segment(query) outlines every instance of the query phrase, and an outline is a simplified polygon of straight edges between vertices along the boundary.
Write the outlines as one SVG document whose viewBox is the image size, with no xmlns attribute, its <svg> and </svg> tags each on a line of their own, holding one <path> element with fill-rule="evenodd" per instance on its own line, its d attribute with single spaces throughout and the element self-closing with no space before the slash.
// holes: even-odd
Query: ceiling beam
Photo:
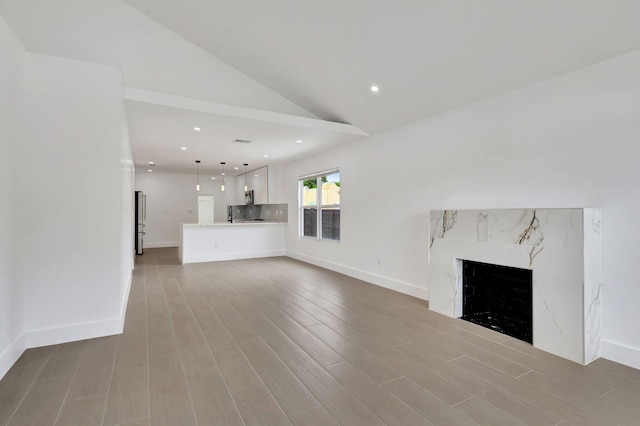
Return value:
<svg viewBox="0 0 640 426">
<path fill-rule="evenodd" d="M 254 120 L 334 132 L 348 134 L 367 136 L 368 134 L 359 128 L 349 124 L 334 122 L 262 110 L 236 106 L 203 100 L 184 97 L 129 87 L 125 87 L 123 99 L 127 100 L 166 106 L 230 117 Z"/>
</svg>

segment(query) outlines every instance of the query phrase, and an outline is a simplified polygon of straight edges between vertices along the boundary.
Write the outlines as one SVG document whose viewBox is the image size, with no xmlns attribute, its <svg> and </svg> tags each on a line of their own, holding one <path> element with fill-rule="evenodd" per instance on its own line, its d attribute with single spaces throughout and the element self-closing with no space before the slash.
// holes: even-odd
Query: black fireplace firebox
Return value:
<svg viewBox="0 0 640 426">
<path fill-rule="evenodd" d="M 530 270 L 483 263 L 463 260 L 463 319 L 529 343 L 533 342 L 532 323 L 532 271 Z"/>
</svg>

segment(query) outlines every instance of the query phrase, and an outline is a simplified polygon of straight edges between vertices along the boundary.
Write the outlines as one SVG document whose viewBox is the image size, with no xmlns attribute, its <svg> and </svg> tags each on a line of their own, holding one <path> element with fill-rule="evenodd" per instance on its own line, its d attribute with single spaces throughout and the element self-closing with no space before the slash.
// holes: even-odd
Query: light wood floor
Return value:
<svg viewBox="0 0 640 426">
<path fill-rule="evenodd" d="M 584 367 L 537 350 L 529 345 L 460 320 L 450 319 L 429 311 L 425 302 L 287 258 L 258 259 L 179 266 L 175 249 L 155 249 L 137 259 L 123 335 L 28 350 L 0 383 L 0 425 L 321 425 L 533 425 L 640 425 L 640 372 L 602 359 Z"/>
</svg>

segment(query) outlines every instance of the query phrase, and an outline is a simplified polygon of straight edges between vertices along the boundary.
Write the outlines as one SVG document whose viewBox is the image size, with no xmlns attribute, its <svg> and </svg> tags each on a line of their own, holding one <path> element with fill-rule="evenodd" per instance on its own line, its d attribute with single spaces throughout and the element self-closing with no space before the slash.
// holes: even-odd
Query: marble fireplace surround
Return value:
<svg viewBox="0 0 640 426">
<path fill-rule="evenodd" d="M 600 356 L 601 313 L 600 300 L 601 277 L 600 262 L 600 210 L 592 208 L 574 208 L 570 209 L 505 209 L 483 210 L 431 210 L 430 215 L 429 269 L 429 306 L 431 310 L 455 318 L 462 316 L 462 259 L 533 270 L 533 346 L 581 364 L 587 364 Z"/>
</svg>

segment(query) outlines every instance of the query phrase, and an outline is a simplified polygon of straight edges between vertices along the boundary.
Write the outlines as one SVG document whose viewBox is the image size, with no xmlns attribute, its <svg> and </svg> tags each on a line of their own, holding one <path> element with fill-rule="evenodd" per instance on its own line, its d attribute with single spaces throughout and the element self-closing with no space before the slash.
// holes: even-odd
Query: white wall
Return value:
<svg viewBox="0 0 640 426">
<path fill-rule="evenodd" d="M 268 184 L 267 182 L 268 198 L 269 204 L 276 204 L 283 203 L 283 194 L 280 193 L 282 187 L 281 176 L 281 166 L 273 166 L 269 165 L 267 173 L 268 173 Z"/>
<path fill-rule="evenodd" d="M 13 224 L 13 211 L 15 189 L 13 178 L 15 152 L 22 140 L 20 133 L 20 112 L 22 101 L 24 62 L 25 51 L 0 16 L 0 201 L 0 262 L 0 378 L 17 359 L 24 349 L 24 342 L 21 338 L 23 327 L 24 308 L 23 289 L 16 282 L 14 264 L 17 260 L 12 247 L 19 235 Z"/>
<path fill-rule="evenodd" d="M 121 108 L 120 160 L 120 196 L 121 200 L 120 221 L 120 274 L 121 312 L 120 316 L 124 318 L 129 291 L 131 283 L 131 272 L 134 268 L 134 223 L 135 209 L 134 198 L 135 170 L 127 120 L 124 103 Z"/>
<path fill-rule="evenodd" d="M 4 21 L 0 18 L 0 193 L 3 201 L 0 205 L 0 378 L 26 348 L 122 332 L 123 314 L 130 282 L 132 264 L 133 214 L 132 210 L 133 164 L 122 98 L 123 88 L 120 72 L 115 68 L 25 52 Z"/>
<path fill-rule="evenodd" d="M 640 210 L 640 169 L 637 158 L 640 153 L 640 51 L 632 53 L 525 88 L 298 161 L 283 169 L 283 193 L 292 207 L 297 205 L 297 176 L 336 167 L 341 169 L 342 216 L 341 243 L 321 242 L 297 238 L 297 226 L 288 226 L 287 250 L 289 255 L 357 276 L 379 284 L 424 297 L 427 292 L 427 211 L 431 209 L 602 207 L 603 263 L 603 356 L 640 367 L 640 335 L 636 327 L 640 300 L 640 279 L 635 269 L 640 262 L 640 228 L 636 225 Z M 289 221 L 297 224 L 297 210 L 291 207 Z"/>
<path fill-rule="evenodd" d="M 26 137 L 13 161 L 19 165 L 15 183 L 19 191 L 14 208 L 19 209 L 19 220 L 14 225 L 21 233 L 13 248 L 19 259 L 18 266 L 25 293 L 25 330 L 28 347 L 117 333 L 122 330 L 122 313 L 130 276 L 126 259 L 127 241 L 132 239 L 132 215 L 125 196 L 130 187 L 131 157 L 123 131 L 123 89 L 120 72 L 115 68 L 44 55 L 28 53 L 26 57 L 26 98 L 23 132 Z"/>
<path fill-rule="evenodd" d="M 179 223 L 198 223 L 197 210 L 196 174 L 152 173 L 141 171 L 136 174 L 135 187 L 136 191 L 143 191 L 147 197 L 147 218 L 145 230 L 144 248 L 167 247 L 178 246 L 179 236 Z M 226 222 L 226 206 L 230 204 L 236 204 L 235 195 L 235 177 L 227 177 L 224 193 L 220 190 L 221 182 L 218 176 L 215 181 L 208 175 L 201 175 L 200 179 L 201 189 L 200 194 L 209 194 L 214 196 L 214 222 Z"/>
</svg>

